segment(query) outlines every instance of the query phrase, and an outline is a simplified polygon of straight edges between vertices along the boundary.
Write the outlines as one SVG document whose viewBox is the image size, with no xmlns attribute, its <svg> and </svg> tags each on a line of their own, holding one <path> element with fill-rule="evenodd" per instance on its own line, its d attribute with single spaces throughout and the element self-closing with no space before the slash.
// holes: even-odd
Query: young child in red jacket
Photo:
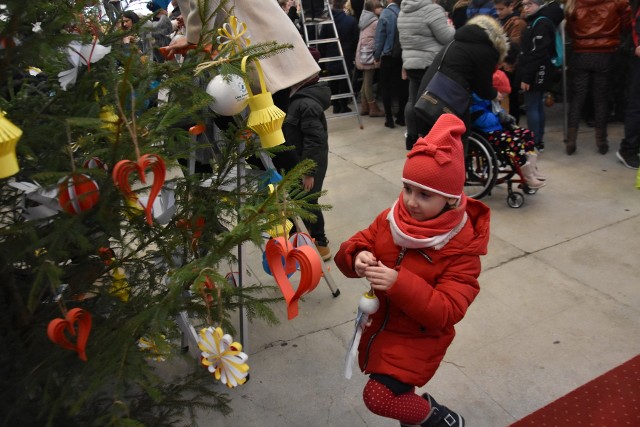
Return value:
<svg viewBox="0 0 640 427">
<path fill-rule="evenodd" d="M 380 302 L 379 310 L 369 317 L 370 323 L 363 332 L 359 347 L 358 361 L 361 370 L 370 377 L 363 391 L 364 404 L 374 413 L 400 421 L 401 425 L 440 426 L 464 426 L 464 418 L 440 404 L 428 393 L 418 396 L 414 388 L 424 386 L 435 373 L 455 335 L 454 325 L 460 321 L 479 291 L 478 277 L 481 269 L 479 256 L 486 254 L 489 237 L 490 210 L 483 203 L 466 197 L 463 191 L 465 176 L 464 158 L 461 136 L 465 131 L 464 123 L 454 115 L 442 115 L 427 136 L 418 140 L 407 156 L 402 175 L 403 189 L 398 200 L 392 206 L 381 213 L 368 228 L 357 233 L 341 245 L 334 259 L 338 267 L 347 277 L 366 277 Z"/>
</svg>

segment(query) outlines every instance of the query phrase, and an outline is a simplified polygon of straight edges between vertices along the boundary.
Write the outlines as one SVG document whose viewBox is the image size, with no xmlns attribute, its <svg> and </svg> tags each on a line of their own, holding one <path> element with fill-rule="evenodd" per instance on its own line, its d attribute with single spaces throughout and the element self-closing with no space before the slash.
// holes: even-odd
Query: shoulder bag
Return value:
<svg viewBox="0 0 640 427">
<path fill-rule="evenodd" d="M 427 85 L 426 89 L 414 105 L 415 113 L 431 127 L 443 113 L 453 114 L 461 118 L 464 114 L 468 107 L 470 99 L 470 94 L 464 87 L 440 71 L 448 49 L 451 45 L 451 42 L 445 49 L 445 50 L 437 70 Z"/>
</svg>

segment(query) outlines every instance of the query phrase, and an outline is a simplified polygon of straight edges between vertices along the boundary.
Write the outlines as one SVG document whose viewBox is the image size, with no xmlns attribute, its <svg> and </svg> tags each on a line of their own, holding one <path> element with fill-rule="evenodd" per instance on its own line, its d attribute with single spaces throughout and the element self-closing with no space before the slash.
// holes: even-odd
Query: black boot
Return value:
<svg viewBox="0 0 640 427">
<path fill-rule="evenodd" d="M 434 398 L 427 393 L 423 393 L 422 397 L 427 400 L 431 408 L 428 418 L 420 425 L 423 427 L 464 427 L 465 423 L 464 418 L 449 409 L 445 406 L 437 403 Z"/>
<path fill-rule="evenodd" d="M 608 152 L 609 148 L 607 137 L 607 128 L 601 128 L 595 127 L 595 136 L 597 148 L 599 153 L 604 155 Z"/>
<path fill-rule="evenodd" d="M 418 138 L 418 135 L 411 135 L 407 134 L 405 137 L 405 140 L 406 150 L 410 151 L 413 147 Z"/>
</svg>

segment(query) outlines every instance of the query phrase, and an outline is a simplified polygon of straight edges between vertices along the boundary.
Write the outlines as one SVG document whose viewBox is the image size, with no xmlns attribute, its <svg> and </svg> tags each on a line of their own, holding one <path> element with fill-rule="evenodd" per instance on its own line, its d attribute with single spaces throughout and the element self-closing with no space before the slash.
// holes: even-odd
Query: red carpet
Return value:
<svg viewBox="0 0 640 427">
<path fill-rule="evenodd" d="M 511 425 L 511 427 L 517 427 L 534 426 L 538 427 L 593 426 L 603 427 L 624 426 L 640 427 L 640 355 L 639 355 L 551 403 Z"/>
</svg>

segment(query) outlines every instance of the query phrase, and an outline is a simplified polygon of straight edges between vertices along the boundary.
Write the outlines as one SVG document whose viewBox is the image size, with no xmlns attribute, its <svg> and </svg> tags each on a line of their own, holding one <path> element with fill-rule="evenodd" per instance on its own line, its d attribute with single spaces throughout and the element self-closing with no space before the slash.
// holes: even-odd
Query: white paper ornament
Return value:
<svg viewBox="0 0 640 427">
<path fill-rule="evenodd" d="M 207 84 L 206 92 L 215 99 L 210 104 L 210 108 L 218 114 L 225 116 L 232 116 L 241 112 L 247 105 L 249 96 L 243 79 L 237 75 L 231 75 L 228 80 L 225 80 L 222 75 L 217 75 Z"/>
</svg>

